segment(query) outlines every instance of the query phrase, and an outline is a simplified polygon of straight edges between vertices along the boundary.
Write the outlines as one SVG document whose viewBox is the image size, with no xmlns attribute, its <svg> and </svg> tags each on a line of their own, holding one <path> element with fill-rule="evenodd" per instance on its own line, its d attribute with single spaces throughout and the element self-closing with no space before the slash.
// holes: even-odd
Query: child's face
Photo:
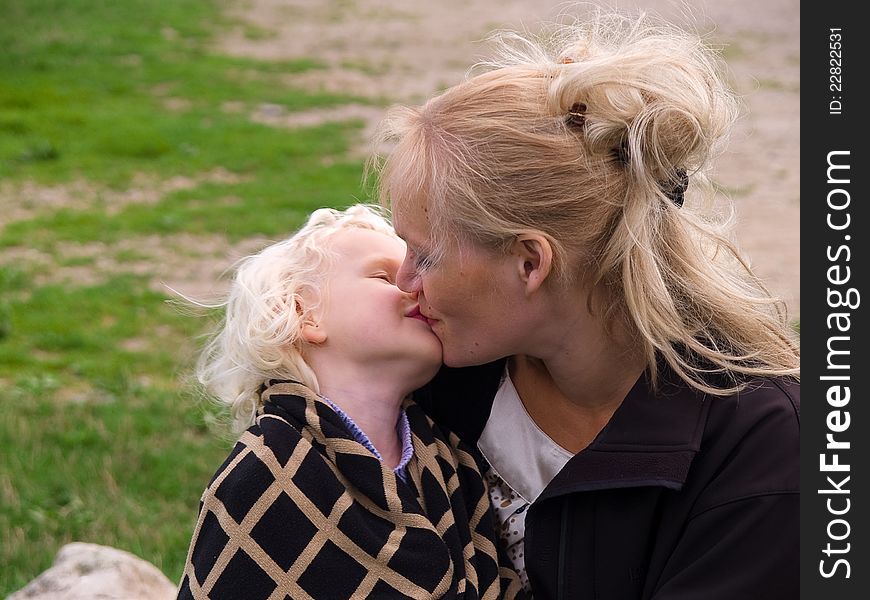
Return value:
<svg viewBox="0 0 870 600">
<path fill-rule="evenodd" d="M 416 380 L 415 387 L 422 385 L 434 376 L 441 364 L 442 352 L 440 341 L 419 311 L 416 293 L 411 294 L 401 291 L 396 285 L 396 275 L 405 255 L 405 243 L 398 239 L 369 229 L 346 229 L 333 234 L 329 242 L 334 258 L 327 275 L 326 290 L 319 313 L 318 328 L 326 337 L 321 349 L 329 349 L 331 360 L 346 361 L 375 368 L 388 368 L 390 373 Z"/>
</svg>

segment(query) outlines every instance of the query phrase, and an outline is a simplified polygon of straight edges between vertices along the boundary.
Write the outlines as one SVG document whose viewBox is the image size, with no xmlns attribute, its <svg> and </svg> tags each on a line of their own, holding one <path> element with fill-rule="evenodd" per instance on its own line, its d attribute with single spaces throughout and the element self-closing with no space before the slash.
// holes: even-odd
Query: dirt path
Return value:
<svg viewBox="0 0 870 600">
<path fill-rule="evenodd" d="M 264 59 L 311 57 L 327 63 L 331 68 L 288 77 L 291 84 L 391 102 L 419 102 L 438 90 L 461 80 L 469 66 L 482 56 L 486 46 L 481 41 L 493 28 L 526 28 L 534 32 L 539 22 L 552 20 L 567 4 L 550 0 L 529 1 L 505 0 L 403 0 L 240 0 L 230 13 L 241 25 L 220 42 L 222 52 Z M 662 0 L 622 1 L 617 5 L 627 8 L 641 7 L 678 23 L 686 23 L 688 13 L 700 31 L 709 32 L 712 40 L 725 46 L 724 53 L 747 110 L 716 173 L 716 183 L 732 198 L 738 215 L 737 240 L 769 287 L 787 301 L 792 317 L 800 312 L 799 185 L 799 0 L 749 0 L 687 0 L 688 12 L 678 2 Z M 362 134 L 367 135 L 383 111 L 359 106 L 297 115 L 273 122 L 277 126 L 297 126 L 331 119 L 364 118 L 370 126 Z"/>
</svg>

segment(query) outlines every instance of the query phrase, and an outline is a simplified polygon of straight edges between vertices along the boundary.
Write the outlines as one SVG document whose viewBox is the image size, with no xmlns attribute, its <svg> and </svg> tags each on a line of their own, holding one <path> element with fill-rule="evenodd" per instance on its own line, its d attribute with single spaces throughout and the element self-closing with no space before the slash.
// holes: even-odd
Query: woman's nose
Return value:
<svg viewBox="0 0 870 600">
<path fill-rule="evenodd" d="M 413 294 L 419 293 L 422 288 L 422 284 L 420 276 L 413 264 L 406 256 L 399 268 L 396 278 L 396 284 L 402 291 Z"/>
</svg>

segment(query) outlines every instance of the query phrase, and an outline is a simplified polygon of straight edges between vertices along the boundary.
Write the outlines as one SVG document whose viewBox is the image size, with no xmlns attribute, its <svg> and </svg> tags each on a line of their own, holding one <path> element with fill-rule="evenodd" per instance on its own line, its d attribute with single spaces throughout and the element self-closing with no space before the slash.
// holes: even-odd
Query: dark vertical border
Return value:
<svg viewBox="0 0 870 600">
<path fill-rule="evenodd" d="M 802 2 L 801 27 L 801 241 L 802 434 L 801 447 L 801 597 L 808 599 L 845 600 L 870 598 L 870 531 L 868 527 L 870 484 L 870 395 L 866 346 L 870 341 L 866 314 L 870 307 L 870 290 L 866 286 L 870 257 L 866 246 L 870 231 L 868 184 L 870 169 L 867 149 L 870 139 L 867 68 L 870 63 L 870 27 L 858 14 L 858 2 Z M 821 455 L 827 464 L 848 465 L 848 470 L 824 470 Z M 836 443 L 828 449 L 828 433 Z M 841 167 L 828 171 L 830 161 Z"/>
</svg>

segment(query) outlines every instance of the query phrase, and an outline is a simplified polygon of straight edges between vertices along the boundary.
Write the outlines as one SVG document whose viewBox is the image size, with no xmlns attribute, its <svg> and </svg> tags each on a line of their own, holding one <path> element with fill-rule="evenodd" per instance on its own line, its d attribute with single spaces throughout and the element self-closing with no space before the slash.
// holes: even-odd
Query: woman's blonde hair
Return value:
<svg viewBox="0 0 870 600">
<path fill-rule="evenodd" d="M 397 213 L 409 199 L 425 199 L 437 253 L 453 240 L 466 240 L 505 252 L 521 232 L 541 231 L 553 246 L 555 280 L 564 284 L 579 281 L 606 292 L 602 315 L 607 323 L 628 322 L 644 352 L 654 381 L 661 357 L 691 386 L 709 393 L 724 394 L 739 390 L 738 375 L 799 375 L 799 343 L 787 323 L 784 302 L 769 295 L 726 236 L 725 226 L 701 215 L 701 200 L 713 192 L 705 171 L 738 114 L 738 102 L 723 82 L 723 62 L 698 36 L 648 18 L 600 14 L 591 19 L 557 27 L 552 33 L 536 38 L 505 32 L 494 35 L 498 58 L 483 64 L 490 69 L 446 91 L 418 108 L 394 107 L 381 124 L 375 143 L 396 145 L 385 161 L 371 160 L 367 173 L 379 171 L 379 197 Z"/>
<path fill-rule="evenodd" d="M 208 307 L 225 309 L 223 319 L 207 343 L 197 363 L 196 376 L 208 394 L 230 407 L 234 428 L 239 432 L 253 423 L 261 403 L 258 389 L 269 379 L 294 379 L 319 392 L 317 376 L 305 360 L 305 342 L 302 336 L 303 324 L 313 322 L 313 314 L 328 289 L 328 272 L 332 255 L 328 241 L 336 232 L 353 228 L 369 229 L 396 237 L 383 209 L 377 206 L 355 205 L 342 211 L 324 208 L 313 211 L 305 225 L 290 238 L 268 246 L 257 254 L 243 258 L 237 263 L 232 283 L 225 299 Z"/>
</svg>

